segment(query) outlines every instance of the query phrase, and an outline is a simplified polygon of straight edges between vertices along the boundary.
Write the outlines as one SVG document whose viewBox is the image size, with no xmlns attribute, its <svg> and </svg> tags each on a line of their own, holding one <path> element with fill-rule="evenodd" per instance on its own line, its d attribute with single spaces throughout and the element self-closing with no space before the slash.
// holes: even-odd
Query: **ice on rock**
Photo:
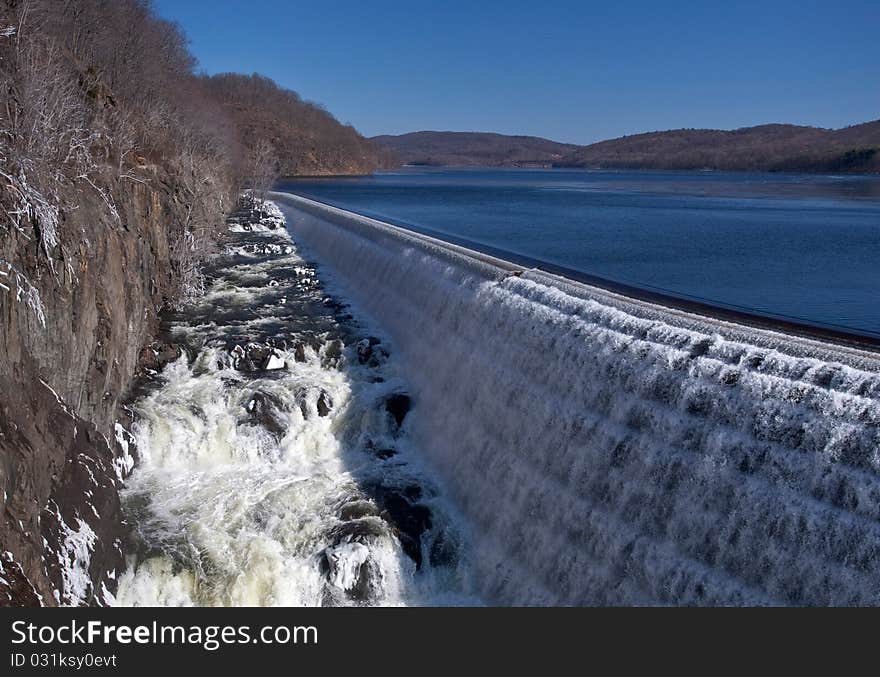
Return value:
<svg viewBox="0 0 880 677">
<path fill-rule="evenodd" d="M 369 559 L 370 551 L 368 547 L 360 543 L 354 542 L 348 542 L 326 549 L 325 554 L 329 571 L 328 577 L 332 585 L 344 591 L 350 591 L 356 586 L 359 580 L 362 567 Z"/>
<path fill-rule="evenodd" d="M 280 356 L 276 353 L 273 353 L 269 358 L 266 364 L 266 370 L 273 370 L 284 369 L 286 366 L 285 360 Z"/>
</svg>

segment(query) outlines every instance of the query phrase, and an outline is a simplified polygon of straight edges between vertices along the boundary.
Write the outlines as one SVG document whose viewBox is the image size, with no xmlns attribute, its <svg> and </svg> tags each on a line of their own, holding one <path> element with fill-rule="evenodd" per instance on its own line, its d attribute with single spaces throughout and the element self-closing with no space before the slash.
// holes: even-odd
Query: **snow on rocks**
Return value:
<svg viewBox="0 0 880 677">
<path fill-rule="evenodd" d="M 75 529 L 64 521 L 60 509 L 56 506 L 55 517 L 57 521 L 60 535 L 59 542 L 58 560 L 61 566 L 62 589 L 54 591 L 56 602 L 62 606 L 79 606 L 87 602 L 91 593 L 93 584 L 89 571 L 91 557 L 97 538 L 93 529 L 79 517 L 75 518 Z"/>
<path fill-rule="evenodd" d="M 218 367 L 223 368 L 231 367 L 240 372 L 249 373 L 287 369 L 287 362 L 282 350 L 272 345 L 252 342 L 243 346 L 239 344 L 234 345 L 229 351 L 218 360 Z"/>
<path fill-rule="evenodd" d="M 277 351 L 273 351 L 273 352 L 269 357 L 266 363 L 265 368 L 267 370 L 271 370 L 282 369 L 286 368 L 286 364 L 283 358 L 279 355 Z"/>
<path fill-rule="evenodd" d="M 279 207 L 274 202 L 247 195 L 242 197 L 242 206 L 229 217 L 230 231 L 235 232 L 266 232 L 283 228 L 285 224 L 285 218 Z"/>
<path fill-rule="evenodd" d="M 131 449 L 134 444 L 134 437 L 117 421 L 114 426 L 115 432 L 115 438 L 121 451 L 120 455 L 114 455 L 113 465 L 117 476 L 120 482 L 129 475 L 133 468 L 135 463 Z"/>
<path fill-rule="evenodd" d="M 341 590 L 350 592 L 359 584 L 362 574 L 362 569 L 370 557 L 370 550 L 366 545 L 356 542 L 347 542 L 325 549 L 324 554 L 328 581 L 334 586 Z"/>
</svg>

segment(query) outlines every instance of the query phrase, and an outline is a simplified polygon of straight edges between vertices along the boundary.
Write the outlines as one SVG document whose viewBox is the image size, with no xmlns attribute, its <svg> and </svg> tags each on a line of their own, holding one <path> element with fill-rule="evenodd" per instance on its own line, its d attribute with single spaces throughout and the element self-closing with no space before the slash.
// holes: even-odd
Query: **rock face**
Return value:
<svg viewBox="0 0 880 677">
<path fill-rule="evenodd" d="M 30 276 L 45 309 L 45 327 L 13 293 L 0 289 L 0 542 L 5 574 L 0 573 L 0 605 L 104 604 L 112 600 L 115 578 L 123 563 L 119 543 L 123 534 L 117 489 L 131 466 L 121 408 L 141 352 L 155 328 L 157 310 L 171 298 L 174 289 L 166 232 L 173 195 L 160 180 L 149 184 L 133 183 L 116 204 L 121 219 L 112 218 L 98 201 L 82 200 L 78 209 L 65 214 L 65 227 L 81 234 L 79 251 L 67 253 L 68 274 L 57 278 L 48 272 Z M 30 253 L 11 237 L 0 243 L 0 259 L 39 272 L 36 248 Z M 175 357 L 173 345 L 144 350 L 144 369 L 155 368 Z"/>
</svg>

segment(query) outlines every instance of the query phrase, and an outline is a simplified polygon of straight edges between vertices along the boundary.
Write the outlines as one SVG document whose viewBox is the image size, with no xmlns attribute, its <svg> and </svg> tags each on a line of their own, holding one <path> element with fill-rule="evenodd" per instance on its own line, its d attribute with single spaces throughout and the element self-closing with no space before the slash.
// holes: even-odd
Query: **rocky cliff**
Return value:
<svg viewBox="0 0 880 677">
<path fill-rule="evenodd" d="M 25 272 L 37 268 L 36 251 L 9 237 L 0 248 L 0 279 L 7 289 L 0 290 L 0 482 L 2 489 L 0 532 L 0 604 L 102 604 L 110 600 L 122 562 L 120 543 L 123 529 L 117 490 L 132 461 L 125 441 L 123 403 L 141 349 L 155 327 L 157 312 L 176 289 L 171 268 L 167 225 L 176 196 L 168 185 L 154 175 L 121 191 L 117 219 L 97 200 L 82 196 L 77 209 L 66 214 L 65 230 L 79 234 L 79 250 L 69 254 L 71 267 L 59 278 L 47 272 L 30 277 L 33 287 L 25 290 Z M 39 293 L 40 313 L 27 304 L 27 291 Z"/>
</svg>

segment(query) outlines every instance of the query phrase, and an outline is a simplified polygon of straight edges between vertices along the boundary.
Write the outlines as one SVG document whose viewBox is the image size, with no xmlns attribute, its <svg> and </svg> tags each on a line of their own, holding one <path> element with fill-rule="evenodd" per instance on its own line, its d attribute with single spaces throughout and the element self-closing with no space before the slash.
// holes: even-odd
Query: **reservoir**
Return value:
<svg viewBox="0 0 880 677">
<path fill-rule="evenodd" d="M 725 307 L 846 331 L 880 337 L 880 266 L 880 177 L 694 172 L 491 169 L 452 169 L 409 167 L 365 177 L 283 181 L 278 188 L 508 258 L 521 257 L 541 268 L 542 263 L 653 291 Z"/>
</svg>

